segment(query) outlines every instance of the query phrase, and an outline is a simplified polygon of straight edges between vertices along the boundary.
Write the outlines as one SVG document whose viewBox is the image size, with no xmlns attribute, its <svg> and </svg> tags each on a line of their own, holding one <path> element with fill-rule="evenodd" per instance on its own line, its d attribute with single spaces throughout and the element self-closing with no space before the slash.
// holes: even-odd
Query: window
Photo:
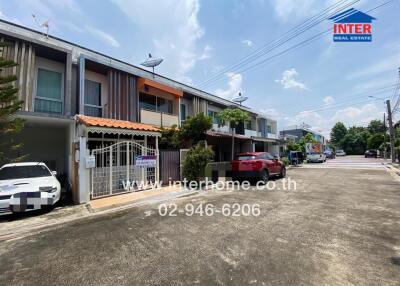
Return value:
<svg viewBox="0 0 400 286">
<path fill-rule="evenodd" d="M 52 176 L 52 175 L 47 168 L 43 165 L 33 165 L 31 166 L 23 166 L 5 167 L 0 170 L 0 180 L 4 180 L 23 179 L 28 178 L 47 177 Z"/>
<path fill-rule="evenodd" d="M 263 153 L 265 154 L 262 154 L 258 157 L 261 159 L 269 160 L 273 160 L 274 159 L 274 155 L 273 157 L 272 155 L 268 153 Z"/>
<path fill-rule="evenodd" d="M 139 98 L 139 105 L 140 109 L 144 109 L 154 111 L 156 111 L 169 114 L 173 114 L 173 104 L 172 100 L 170 100 L 148 94 L 142 93 L 140 93 Z"/>
<path fill-rule="evenodd" d="M 60 114 L 62 113 L 62 74 L 57 72 L 56 72 L 40 68 L 39 67 L 37 75 L 37 86 L 35 100 L 34 109 L 36 112 L 40 112 Z"/>
<path fill-rule="evenodd" d="M 156 97 L 152 95 L 141 93 L 140 92 L 139 99 L 139 105 L 140 109 L 145 109 L 155 111 L 157 110 L 156 101 Z"/>
<path fill-rule="evenodd" d="M 209 115 L 212 119 L 212 122 L 215 124 L 220 124 L 220 121 L 217 115 L 218 113 L 218 112 L 210 110 L 208 112 L 208 117 Z"/>
<path fill-rule="evenodd" d="M 85 79 L 85 88 L 84 107 L 84 111 L 85 115 L 100 117 L 102 117 L 101 95 L 101 83 L 96 82 L 89 80 Z"/>
<path fill-rule="evenodd" d="M 180 106 L 180 113 L 181 125 L 186 119 L 186 105 L 182 104 Z"/>
<path fill-rule="evenodd" d="M 171 100 L 168 100 L 163 98 L 157 97 L 157 111 L 169 114 L 172 114 L 173 109 L 173 105 Z"/>
<path fill-rule="evenodd" d="M 252 121 L 250 120 L 246 122 L 246 129 L 248 130 L 252 130 Z"/>
<path fill-rule="evenodd" d="M 272 126 L 268 125 L 267 126 L 267 131 L 268 133 L 272 133 Z"/>
</svg>

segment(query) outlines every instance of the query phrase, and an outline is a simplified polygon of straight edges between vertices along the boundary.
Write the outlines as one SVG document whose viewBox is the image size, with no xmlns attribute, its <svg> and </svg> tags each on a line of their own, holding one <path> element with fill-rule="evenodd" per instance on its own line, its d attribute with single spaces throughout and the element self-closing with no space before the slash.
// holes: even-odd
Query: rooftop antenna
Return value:
<svg viewBox="0 0 400 286">
<path fill-rule="evenodd" d="M 242 95 L 240 91 L 238 97 L 234 98 L 233 101 L 234 102 L 239 103 L 240 107 L 242 104 L 242 102 L 246 101 L 248 98 L 249 97 L 243 96 Z"/>
<path fill-rule="evenodd" d="M 153 78 L 155 77 L 154 72 L 154 68 L 160 64 L 164 60 L 161 58 L 153 58 L 151 54 L 152 53 L 149 53 L 149 57 L 143 62 L 142 61 L 141 65 L 147 67 L 151 67 L 153 72 Z"/>
<path fill-rule="evenodd" d="M 34 14 L 32 14 L 33 19 L 35 23 L 42 31 L 43 35 L 47 35 L 46 36 L 47 39 L 49 34 L 49 30 L 50 24 L 49 26 L 50 19 L 47 20 L 40 24 L 37 19 L 36 15 Z M 45 30 L 46 32 L 46 33 L 44 32 Z"/>
</svg>

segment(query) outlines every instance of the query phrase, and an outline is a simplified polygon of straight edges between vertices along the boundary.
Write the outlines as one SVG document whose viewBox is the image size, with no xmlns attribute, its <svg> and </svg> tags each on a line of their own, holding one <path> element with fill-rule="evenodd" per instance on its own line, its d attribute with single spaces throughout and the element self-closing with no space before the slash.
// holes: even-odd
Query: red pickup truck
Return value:
<svg viewBox="0 0 400 286">
<path fill-rule="evenodd" d="M 232 176 L 234 180 L 247 179 L 257 179 L 262 181 L 267 182 L 271 176 L 285 177 L 286 171 L 284 163 L 273 156 L 266 152 L 248 152 L 246 153 L 242 153 L 237 155 L 234 161 L 232 161 Z"/>
</svg>

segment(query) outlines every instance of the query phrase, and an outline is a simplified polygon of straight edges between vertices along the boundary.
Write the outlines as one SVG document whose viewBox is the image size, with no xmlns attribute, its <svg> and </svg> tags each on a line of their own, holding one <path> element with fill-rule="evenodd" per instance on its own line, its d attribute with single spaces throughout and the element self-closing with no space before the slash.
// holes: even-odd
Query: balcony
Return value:
<svg viewBox="0 0 400 286">
<path fill-rule="evenodd" d="M 222 126 L 218 126 L 218 124 L 214 123 L 213 122 L 212 128 L 214 131 L 219 132 L 230 133 L 229 127 L 226 125 Z"/>
<path fill-rule="evenodd" d="M 261 133 L 254 130 L 245 129 L 245 133 L 244 135 L 248 137 L 257 137 L 261 135 L 258 133 Z"/>
<path fill-rule="evenodd" d="M 279 139 L 279 138 L 278 134 L 268 133 L 267 134 L 267 138 L 274 139 Z"/>
<path fill-rule="evenodd" d="M 152 111 L 144 109 L 140 109 L 141 123 L 150 124 L 159 126 L 170 127 L 173 125 L 178 125 L 179 121 L 179 120 L 178 116 L 159 112 Z"/>
</svg>

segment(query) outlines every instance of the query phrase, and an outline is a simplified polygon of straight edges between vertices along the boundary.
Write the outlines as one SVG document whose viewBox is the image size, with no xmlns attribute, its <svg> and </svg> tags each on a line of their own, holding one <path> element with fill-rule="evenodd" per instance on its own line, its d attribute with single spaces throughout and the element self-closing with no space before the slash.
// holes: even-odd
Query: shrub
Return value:
<svg viewBox="0 0 400 286">
<path fill-rule="evenodd" d="M 281 160 L 284 164 L 286 166 L 290 165 L 289 164 L 289 161 L 287 157 L 282 157 Z"/>
<path fill-rule="evenodd" d="M 213 150 L 209 147 L 205 147 L 201 144 L 197 144 L 191 148 L 187 153 L 185 159 L 183 163 L 183 176 L 189 181 L 195 181 L 199 182 L 202 177 L 204 177 L 205 169 L 206 165 L 211 162 L 214 155 Z"/>
</svg>

